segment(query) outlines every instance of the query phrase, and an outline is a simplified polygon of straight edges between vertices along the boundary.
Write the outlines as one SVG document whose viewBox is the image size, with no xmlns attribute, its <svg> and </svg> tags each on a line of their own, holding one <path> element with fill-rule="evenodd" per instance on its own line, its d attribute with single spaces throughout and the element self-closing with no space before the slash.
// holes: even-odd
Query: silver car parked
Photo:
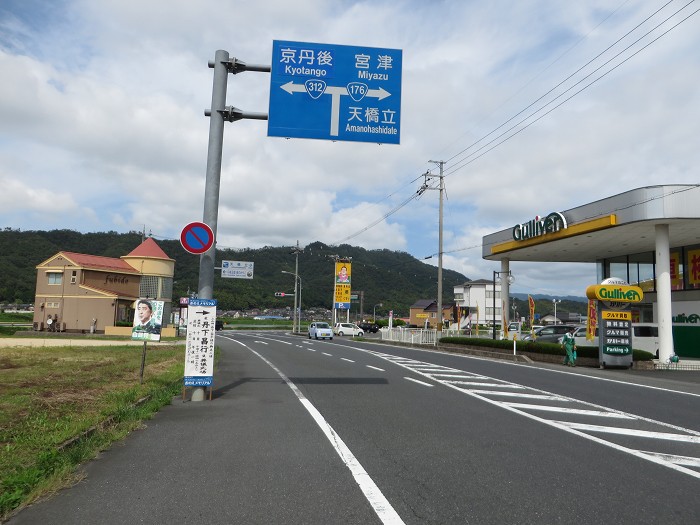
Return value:
<svg viewBox="0 0 700 525">
<path fill-rule="evenodd" d="M 575 327 L 571 325 L 548 325 L 537 329 L 532 333 L 527 334 L 521 339 L 524 341 L 533 341 L 557 343 L 560 338 L 570 330 L 573 330 Z"/>
</svg>

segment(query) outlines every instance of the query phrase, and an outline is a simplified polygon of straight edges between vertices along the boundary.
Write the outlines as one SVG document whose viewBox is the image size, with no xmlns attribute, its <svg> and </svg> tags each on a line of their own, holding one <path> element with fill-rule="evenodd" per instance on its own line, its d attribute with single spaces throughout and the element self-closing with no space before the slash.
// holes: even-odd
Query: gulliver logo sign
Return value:
<svg viewBox="0 0 700 525">
<path fill-rule="evenodd" d="M 538 215 L 532 220 L 515 226 L 512 231 L 513 240 L 520 241 L 553 233 L 567 228 L 567 222 L 563 214 L 556 212 L 552 212 L 542 219 Z"/>
<path fill-rule="evenodd" d="M 609 301 L 631 303 L 638 303 L 642 301 L 643 297 L 643 292 L 641 288 L 634 286 L 615 284 L 603 284 L 599 285 L 591 285 L 586 290 L 586 296 L 590 299 L 597 299 L 603 301 Z"/>
</svg>

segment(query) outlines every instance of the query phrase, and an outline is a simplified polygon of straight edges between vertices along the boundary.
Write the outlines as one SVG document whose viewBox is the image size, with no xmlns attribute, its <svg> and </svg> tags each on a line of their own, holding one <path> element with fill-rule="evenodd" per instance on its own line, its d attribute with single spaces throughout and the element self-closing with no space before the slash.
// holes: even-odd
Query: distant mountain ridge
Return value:
<svg viewBox="0 0 700 525">
<path fill-rule="evenodd" d="M 332 308 L 334 288 L 334 261 L 337 256 L 352 259 L 352 291 L 362 298 L 362 312 L 384 316 L 392 309 L 396 316 L 407 316 L 411 305 L 420 299 L 437 299 L 437 268 L 423 262 L 404 252 L 387 250 L 368 250 L 348 245 L 331 246 L 315 242 L 304 247 L 299 256 L 299 275 L 302 286 L 301 297 L 303 308 L 321 307 Z M 118 233 L 114 232 L 82 233 L 69 230 L 23 231 L 6 228 L 0 232 L 0 248 L 4 256 L 0 259 L 0 303 L 30 303 L 34 301 L 37 265 L 60 251 L 67 251 L 118 258 L 129 253 L 143 241 L 141 232 Z M 254 262 L 254 279 L 226 279 L 216 272 L 214 292 L 220 308 L 228 310 L 246 310 L 252 308 L 270 308 L 293 307 L 294 277 L 281 271 L 294 272 L 296 261 L 291 246 L 233 250 L 217 250 L 216 265 L 220 267 L 223 260 Z M 178 240 L 156 240 L 160 248 L 176 261 L 173 288 L 173 299 L 198 291 L 199 257 L 185 252 Z M 455 271 L 443 268 L 443 305 L 453 302 L 453 286 L 469 281 L 467 277 Z M 360 300 L 352 306 L 352 312 L 359 312 Z M 285 298 L 274 297 L 275 292 L 286 292 Z"/>
<path fill-rule="evenodd" d="M 571 295 L 563 296 L 556 296 L 541 294 L 530 294 L 534 300 L 545 300 L 560 299 L 563 301 L 581 302 L 585 303 L 589 302 L 587 298 L 582 296 L 569 296 Z M 520 300 L 527 300 L 529 294 L 523 293 L 511 293 L 510 296 L 516 298 Z"/>
</svg>

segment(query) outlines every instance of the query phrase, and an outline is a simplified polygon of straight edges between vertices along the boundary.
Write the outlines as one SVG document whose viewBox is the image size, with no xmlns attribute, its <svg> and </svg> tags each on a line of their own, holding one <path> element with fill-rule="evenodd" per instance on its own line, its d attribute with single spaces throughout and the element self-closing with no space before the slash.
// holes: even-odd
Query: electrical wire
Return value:
<svg viewBox="0 0 700 525">
<path fill-rule="evenodd" d="M 482 137 L 448 159 L 447 162 L 451 161 L 463 154 L 496 132 L 550 94 L 607 52 L 667 6 L 675 0 L 669 0 L 666 4 L 650 15 L 631 30 L 617 40 L 600 53 L 586 63 L 545 93 L 532 102 L 527 106 L 494 129 Z M 556 62 L 562 57 L 558 57 Z M 609 18 L 608 16 L 603 22 Z"/>
<path fill-rule="evenodd" d="M 592 81 L 535 119 L 480 154 L 475 155 L 520 126 L 556 101 L 621 55 L 691 4 L 696 0 L 691 0 L 687 4 L 658 24 L 631 44 L 578 81 L 556 97 L 493 139 L 450 167 L 445 176 L 449 175 L 470 164 L 531 126 L 556 109 L 609 74 L 661 38 L 696 14 L 700 9 L 695 11 L 671 27 Z M 494 133 L 494 130 L 474 144 L 479 142 Z M 497 128 L 498 129 L 515 118 L 513 117 Z M 515 115 L 520 115 L 524 110 Z"/>
</svg>

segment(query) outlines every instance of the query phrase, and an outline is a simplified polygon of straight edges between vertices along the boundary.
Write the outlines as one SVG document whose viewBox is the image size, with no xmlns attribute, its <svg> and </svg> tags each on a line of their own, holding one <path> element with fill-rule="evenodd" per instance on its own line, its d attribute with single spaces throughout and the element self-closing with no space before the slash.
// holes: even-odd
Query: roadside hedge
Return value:
<svg viewBox="0 0 700 525">
<path fill-rule="evenodd" d="M 498 340 L 483 338 L 453 337 L 444 337 L 440 339 L 440 343 L 464 345 L 487 348 L 506 349 L 513 349 L 513 340 Z M 565 351 L 560 344 L 554 343 L 530 341 L 517 341 L 517 349 L 522 352 L 528 352 L 553 355 L 566 355 Z M 581 357 L 598 359 L 599 355 L 599 350 L 597 346 L 577 346 L 577 356 Z M 654 355 L 645 351 L 633 349 L 633 361 L 650 361 L 654 359 Z"/>
</svg>

